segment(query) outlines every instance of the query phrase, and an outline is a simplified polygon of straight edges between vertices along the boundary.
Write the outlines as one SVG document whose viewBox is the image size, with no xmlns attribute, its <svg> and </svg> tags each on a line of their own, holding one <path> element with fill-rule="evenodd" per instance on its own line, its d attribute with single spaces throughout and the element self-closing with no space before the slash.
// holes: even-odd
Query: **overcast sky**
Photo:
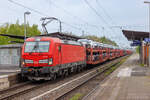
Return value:
<svg viewBox="0 0 150 100">
<path fill-rule="evenodd" d="M 124 46 L 125 46 L 129 45 L 129 41 L 128 43 L 127 40 L 123 35 L 120 28 L 115 26 L 127 26 L 122 28 L 124 29 L 146 31 L 148 31 L 148 5 L 143 3 L 145 1 L 141 0 L 87 0 L 90 6 L 96 10 L 98 15 L 91 9 L 85 1 L 86 0 L 11 0 L 13 1 L 20 4 L 38 11 L 42 13 L 40 14 L 39 14 L 26 8 L 21 7 L 13 3 L 8 0 L 0 0 L 0 24 L 7 23 L 5 22 L 11 23 L 15 23 L 17 19 L 18 19 L 20 23 L 23 23 L 23 15 L 25 11 L 30 11 L 31 13 L 27 18 L 27 19 L 31 25 L 34 24 L 38 24 L 39 26 L 40 31 L 41 29 L 41 23 L 40 18 L 46 16 L 55 17 L 59 19 L 64 22 L 62 26 L 64 32 L 73 32 L 73 34 L 78 35 L 82 35 L 82 30 L 84 30 L 84 34 L 91 35 L 101 36 L 105 36 L 119 43 L 119 45 Z M 50 24 L 49 23 L 48 28 L 49 32 L 59 31 L 58 30 L 58 23 L 54 22 Z"/>
</svg>

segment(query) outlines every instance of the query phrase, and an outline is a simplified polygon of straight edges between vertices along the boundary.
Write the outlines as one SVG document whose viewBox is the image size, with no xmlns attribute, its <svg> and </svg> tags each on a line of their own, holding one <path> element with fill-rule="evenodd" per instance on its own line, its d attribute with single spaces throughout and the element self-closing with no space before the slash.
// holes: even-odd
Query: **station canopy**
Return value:
<svg viewBox="0 0 150 100">
<path fill-rule="evenodd" d="M 124 35 L 129 41 L 138 40 L 140 41 L 141 39 L 144 40 L 145 38 L 149 38 L 149 32 L 136 31 L 128 30 L 122 30 L 122 31 Z"/>
</svg>

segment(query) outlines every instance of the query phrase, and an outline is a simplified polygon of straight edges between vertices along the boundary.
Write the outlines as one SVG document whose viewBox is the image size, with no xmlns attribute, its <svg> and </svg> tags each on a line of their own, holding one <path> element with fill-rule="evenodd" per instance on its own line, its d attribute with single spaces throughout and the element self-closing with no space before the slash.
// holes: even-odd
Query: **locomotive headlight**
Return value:
<svg viewBox="0 0 150 100">
<path fill-rule="evenodd" d="M 39 60 L 39 63 L 48 63 L 48 59 L 43 59 L 45 60 Z"/>
<path fill-rule="evenodd" d="M 22 65 L 26 64 L 24 63 L 26 62 L 22 61 Z"/>
<path fill-rule="evenodd" d="M 48 64 L 51 65 L 53 64 L 53 60 L 54 59 L 50 58 Z"/>
<path fill-rule="evenodd" d="M 24 63 L 33 63 L 33 60 L 25 60 Z"/>
</svg>

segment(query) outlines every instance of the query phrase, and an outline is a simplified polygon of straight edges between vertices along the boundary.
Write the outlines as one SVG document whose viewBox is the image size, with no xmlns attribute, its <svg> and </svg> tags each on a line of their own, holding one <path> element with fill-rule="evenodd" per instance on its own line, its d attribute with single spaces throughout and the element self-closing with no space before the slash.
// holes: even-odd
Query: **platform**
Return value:
<svg viewBox="0 0 150 100">
<path fill-rule="evenodd" d="M 13 85 L 17 83 L 19 80 L 18 81 L 20 70 L 19 68 L 12 67 L 14 68 L 7 68 L 9 67 L 5 68 L 4 66 L 0 66 L 0 90 L 7 88 L 8 88 Z"/>
<path fill-rule="evenodd" d="M 102 82 L 100 83 L 98 87 L 93 93 L 89 95 L 87 100 L 150 100 L 150 68 L 146 67 L 141 67 L 138 62 L 138 54 L 134 54 L 128 58 L 125 63 L 124 63 L 115 71 L 108 77 Z"/>
</svg>

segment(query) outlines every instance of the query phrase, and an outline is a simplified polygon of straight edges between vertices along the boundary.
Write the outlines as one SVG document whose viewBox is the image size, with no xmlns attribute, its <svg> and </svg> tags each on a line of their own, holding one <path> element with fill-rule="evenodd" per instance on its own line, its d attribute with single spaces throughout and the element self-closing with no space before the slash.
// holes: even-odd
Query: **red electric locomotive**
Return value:
<svg viewBox="0 0 150 100">
<path fill-rule="evenodd" d="M 46 80 L 55 79 L 57 75 L 61 75 L 68 74 L 68 72 L 73 72 L 77 70 L 79 70 L 86 66 L 86 56 L 85 49 L 79 42 L 64 40 L 60 40 L 59 38 L 45 37 L 30 37 L 32 38 L 28 38 L 24 44 L 22 50 L 22 55 L 23 63 L 21 71 L 23 77 L 24 76 L 29 78 L 27 79 L 34 80 Z"/>
<path fill-rule="evenodd" d="M 28 77 L 28 79 L 33 80 L 47 80 L 56 79 L 57 74 L 58 75 L 62 76 L 72 72 L 79 71 L 84 68 L 87 64 L 93 65 L 97 64 L 123 56 L 129 54 L 131 54 L 130 50 L 125 50 L 114 47 L 110 45 L 100 43 L 85 39 L 78 40 L 78 42 L 74 41 L 66 40 L 62 40 L 58 38 L 40 36 L 38 37 L 32 37 L 27 39 L 23 46 L 22 51 L 22 56 L 23 64 L 21 70 L 22 76 Z"/>
</svg>

